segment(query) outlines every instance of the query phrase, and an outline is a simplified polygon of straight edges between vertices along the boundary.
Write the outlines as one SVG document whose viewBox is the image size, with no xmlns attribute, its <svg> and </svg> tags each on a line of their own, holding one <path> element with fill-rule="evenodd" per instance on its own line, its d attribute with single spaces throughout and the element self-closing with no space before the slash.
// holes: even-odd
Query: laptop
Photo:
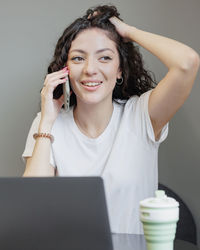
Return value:
<svg viewBox="0 0 200 250">
<path fill-rule="evenodd" d="M 98 250 L 113 250 L 112 240 L 109 223 L 103 181 L 101 177 L 53 177 L 42 178 L 0 178 L 0 249 L 5 250 Z"/>
</svg>

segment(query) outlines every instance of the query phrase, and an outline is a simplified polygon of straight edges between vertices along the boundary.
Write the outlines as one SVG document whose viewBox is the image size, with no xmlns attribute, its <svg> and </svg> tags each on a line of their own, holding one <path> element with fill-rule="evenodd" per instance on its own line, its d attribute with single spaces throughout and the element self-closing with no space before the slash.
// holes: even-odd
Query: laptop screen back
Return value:
<svg viewBox="0 0 200 250">
<path fill-rule="evenodd" d="M 103 182 L 100 177 L 55 177 L 53 178 L 0 178 L 0 248 L 6 250 L 10 249 L 31 250 L 51 250 L 64 250 L 68 249 L 73 250 L 113 250 L 109 223 L 106 204 Z"/>
</svg>

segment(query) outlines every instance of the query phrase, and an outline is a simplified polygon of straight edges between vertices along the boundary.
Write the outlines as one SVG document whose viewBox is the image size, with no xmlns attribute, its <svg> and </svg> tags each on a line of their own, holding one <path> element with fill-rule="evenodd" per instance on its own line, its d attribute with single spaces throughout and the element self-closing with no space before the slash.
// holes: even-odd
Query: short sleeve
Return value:
<svg viewBox="0 0 200 250">
<path fill-rule="evenodd" d="M 137 137 L 138 136 L 148 143 L 152 144 L 153 143 L 154 145 L 159 144 L 165 140 L 168 134 L 168 123 L 163 127 L 160 136 L 156 141 L 155 137 L 154 132 L 149 113 L 148 104 L 150 95 L 152 90 L 149 90 L 141 95 L 140 97 L 136 96 L 131 97 L 126 104 L 127 113 L 129 114 L 131 120 L 131 124 L 129 125 L 134 132 L 137 133 Z"/>
<path fill-rule="evenodd" d="M 161 131 L 160 136 L 157 140 L 155 140 L 155 136 L 153 128 L 150 117 L 149 112 L 148 105 L 149 99 L 150 93 L 151 95 L 152 90 L 145 92 L 140 98 L 141 105 L 144 112 L 144 124 L 147 130 L 147 135 L 150 140 L 155 143 L 160 143 L 164 141 L 167 137 L 168 133 L 168 123 L 163 127 Z"/>
<path fill-rule="evenodd" d="M 24 151 L 22 155 L 22 159 L 25 163 L 25 157 L 31 157 L 34 149 L 35 143 L 35 139 L 33 138 L 33 134 L 36 133 L 38 133 L 38 129 L 41 117 L 41 112 L 39 112 L 33 121 L 33 122 L 29 131 Z M 51 146 L 50 155 L 50 164 L 55 167 L 56 166 L 52 151 L 52 147 Z"/>
</svg>

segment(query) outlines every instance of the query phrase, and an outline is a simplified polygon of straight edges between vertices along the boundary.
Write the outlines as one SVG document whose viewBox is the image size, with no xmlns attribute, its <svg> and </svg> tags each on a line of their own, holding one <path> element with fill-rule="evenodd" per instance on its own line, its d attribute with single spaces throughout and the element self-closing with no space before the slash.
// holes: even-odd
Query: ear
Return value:
<svg viewBox="0 0 200 250">
<path fill-rule="evenodd" d="M 122 70 L 120 68 L 118 70 L 117 77 L 119 80 L 122 76 Z"/>
</svg>

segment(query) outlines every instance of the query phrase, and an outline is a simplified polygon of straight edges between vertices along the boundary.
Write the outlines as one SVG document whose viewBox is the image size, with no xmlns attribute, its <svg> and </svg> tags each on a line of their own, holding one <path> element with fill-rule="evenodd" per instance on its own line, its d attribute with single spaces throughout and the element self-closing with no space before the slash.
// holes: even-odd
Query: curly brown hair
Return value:
<svg viewBox="0 0 200 250">
<path fill-rule="evenodd" d="M 48 74 L 59 70 L 63 68 L 67 61 L 68 57 L 68 53 L 72 42 L 81 31 L 88 29 L 95 28 L 99 28 L 105 30 L 109 38 L 115 42 L 119 54 L 120 62 L 120 69 L 122 70 L 123 84 L 115 86 L 112 97 L 115 102 L 117 99 L 124 100 L 128 100 L 131 96 L 136 95 L 140 96 L 143 93 L 155 87 L 156 82 L 154 74 L 150 71 L 144 69 L 144 65 L 141 54 L 138 47 L 132 42 L 126 42 L 117 32 L 115 27 L 109 20 L 110 17 L 115 16 L 122 20 L 115 6 L 111 5 L 102 5 L 104 6 L 99 6 L 88 9 L 86 13 L 83 17 L 77 19 L 65 29 L 62 35 L 59 39 L 56 46 L 53 59 L 48 68 Z M 55 88 L 53 95 L 54 98 L 57 99 L 63 94 L 62 83 Z M 76 104 L 76 97 L 73 92 L 70 98 L 70 106 Z M 95 11 L 96 15 L 93 15 Z"/>
</svg>

